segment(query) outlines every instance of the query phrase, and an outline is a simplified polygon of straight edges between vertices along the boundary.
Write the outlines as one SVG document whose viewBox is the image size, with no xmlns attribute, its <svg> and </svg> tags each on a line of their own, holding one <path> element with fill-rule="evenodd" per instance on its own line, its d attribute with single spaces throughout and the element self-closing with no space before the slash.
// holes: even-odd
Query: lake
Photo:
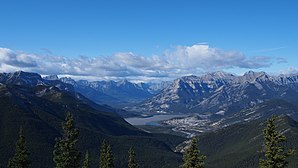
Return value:
<svg viewBox="0 0 298 168">
<path fill-rule="evenodd" d="M 152 115 L 154 116 L 146 117 L 139 117 L 125 118 L 126 121 L 132 125 L 161 125 L 158 122 L 171 119 L 174 118 L 181 117 L 185 117 L 189 115 Z"/>
</svg>

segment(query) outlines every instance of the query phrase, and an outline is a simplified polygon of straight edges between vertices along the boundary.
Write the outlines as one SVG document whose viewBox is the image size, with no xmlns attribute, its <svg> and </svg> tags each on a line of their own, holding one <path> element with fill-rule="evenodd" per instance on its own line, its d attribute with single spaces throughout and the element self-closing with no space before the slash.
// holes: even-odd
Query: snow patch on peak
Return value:
<svg viewBox="0 0 298 168">
<path fill-rule="evenodd" d="M 225 115 L 225 112 L 227 111 L 221 110 L 215 113 L 216 114 L 221 115 Z"/>
</svg>

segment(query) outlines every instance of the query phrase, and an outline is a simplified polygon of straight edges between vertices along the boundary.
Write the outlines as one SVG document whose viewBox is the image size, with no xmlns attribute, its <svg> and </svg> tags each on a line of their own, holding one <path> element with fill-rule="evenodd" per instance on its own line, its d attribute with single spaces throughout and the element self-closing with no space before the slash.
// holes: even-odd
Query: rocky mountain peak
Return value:
<svg viewBox="0 0 298 168">
<path fill-rule="evenodd" d="M 47 75 L 49 76 L 45 76 L 44 79 L 49 80 L 59 80 L 58 76 L 56 75 Z"/>
<path fill-rule="evenodd" d="M 41 84 L 47 84 L 41 77 L 40 75 L 36 73 L 32 73 L 20 71 L 16 71 L 18 72 L 10 73 L 5 73 L 1 74 L 5 77 L 1 78 L 4 80 L 1 82 L 5 83 L 19 85 L 24 85 L 33 86 Z"/>
<path fill-rule="evenodd" d="M 259 72 L 249 71 L 245 73 L 244 74 L 243 76 L 251 77 L 254 78 L 264 76 L 268 76 L 266 77 L 270 76 L 265 72 L 263 71 Z"/>
<path fill-rule="evenodd" d="M 273 77 L 262 71 L 263 72 L 259 72 L 250 71 L 246 72 L 243 76 L 238 77 L 238 79 L 236 81 L 239 83 L 243 83 L 247 82 L 252 83 L 256 82 L 273 81 L 274 79 L 274 77 Z"/>
<path fill-rule="evenodd" d="M 60 78 L 61 81 L 68 84 L 75 85 L 76 83 L 76 81 L 69 77 L 64 77 Z"/>
<path fill-rule="evenodd" d="M 11 73 L 7 74 L 11 77 L 20 78 L 32 78 L 32 79 L 34 78 L 41 79 L 41 76 L 39 74 L 35 73 L 21 71 L 17 71 L 13 73 Z"/>
<path fill-rule="evenodd" d="M 221 71 L 217 71 L 215 72 L 209 73 L 209 75 L 214 77 L 215 78 L 223 78 L 221 79 L 234 78 L 235 76 L 235 75 Z"/>
</svg>

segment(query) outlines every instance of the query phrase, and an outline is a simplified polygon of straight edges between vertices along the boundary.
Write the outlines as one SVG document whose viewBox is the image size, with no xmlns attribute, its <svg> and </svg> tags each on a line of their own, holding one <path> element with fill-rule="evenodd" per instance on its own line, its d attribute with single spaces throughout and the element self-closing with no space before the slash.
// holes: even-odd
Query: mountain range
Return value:
<svg viewBox="0 0 298 168">
<path fill-rule="evenodd" d="M 200 76 L 185 76 L 177 79 L 172 82 L 150 83 L 134 83 L 126 80 L 118 81 L 94 81 L 80 80 L 76 81 L 68 77 L 59 78 L 55 75 L 49 76 L 42 78 L 37 74 L 24 75 L 20 72 L 6 74 L 2 73 L 0 77 L 0 82 L 4 81 L 8 83 L 12 82 L 29 85 L 39 85 L 43 84 L 56 86 L 61 90 L 77 93 L 99 105 L 104 105 L 108 108 L 112 109 L 122 116 L 127 117 L 133 114 L 140 114 L 145 113 L 149 114 L 168 113 L 182 113 L 221 114 L 223 115 L 232 114 L 241 110 L 249 108 L 266 101 L 277 99 L 290 102 L 294 102 L 298 100 L 298 74 L 287 75 L 271 76 L 264 72 L 256 72 L 250 71 L 241 76 L 239 76 L 228 73 L 218 71 Z"/>
<path fill-rule="evenodd" d="M 116 81 L 94 81 L 80 80 L 76 81 L 68 77 L 59 78 L 55 75 L 54 75 L 44 77 L 45 80 L 55 81 L 59 80 L 65 83 L 69 84 L 73 86 L 76 92 L 80 93 L 91 100 L 98 104 L 106 104 L 112 106 L 116 108 L 120 108 L 141 102 L 157 93 L 164 88 L 169 85 L 169 82 L 153 83 L 136 83 L 130 82 L 126 80 Z"/>
<path fill-rule="evenodd" d="M 215 72 L 200 76 L 187 76 L 176 79 L 172 84 L 162 90 L 154 96 L 137 105 L 126 108 L 128 110 L 154 114 L 159 113 L 210 113 L 214 114 L 220 112 L 223 114 L 233 113 L 241 110 L 269 100 L 276 99 L 284 100 L 290 102 L 298 100 L 298 74 L 287 75 L 271 76 L 263 72 L 257 72 L 249 71 L 243 75 L 239 76 L 223 72 Z"/>
</svg>

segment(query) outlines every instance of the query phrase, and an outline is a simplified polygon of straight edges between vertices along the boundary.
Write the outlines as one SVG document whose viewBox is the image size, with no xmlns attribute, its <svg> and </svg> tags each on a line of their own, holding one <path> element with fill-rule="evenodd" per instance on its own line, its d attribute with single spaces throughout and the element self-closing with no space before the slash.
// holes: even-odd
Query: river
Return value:
<svg viewBox="0 0 298 168">
<path fill-rule="evenodd" d="M 125 118 L 126 121 L 132 125 L 160 125 L 159 122 L 161 121 L 168 120 L 174 118 L 181 117 L 185 117 L 189 115 L 152 115 L 154 116 L 146 117 L 139 117 Z"/>
</svg>

